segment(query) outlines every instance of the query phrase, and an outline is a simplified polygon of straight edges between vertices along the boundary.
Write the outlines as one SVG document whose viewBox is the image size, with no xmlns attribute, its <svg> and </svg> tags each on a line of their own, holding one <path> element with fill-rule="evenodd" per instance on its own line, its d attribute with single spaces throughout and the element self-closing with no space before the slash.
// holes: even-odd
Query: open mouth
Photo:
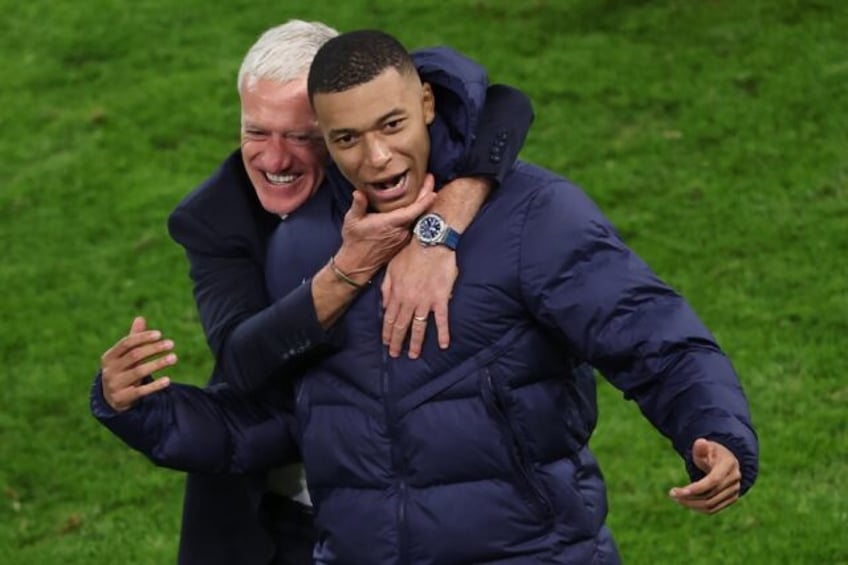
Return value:
<svg viewBox="0 0 848 565">
<path fill-rule="evenodd" d="M 398 175 L 389 178 L 383 181 L 369 183 L 369 185 L 378 191 L 386 191 L 399 188 L 405 183 L 408 175 L 408 170 Z"/>
<path fill-rule="evenodd" d="M 264 172 L 264 176 L 269 183 L 277 185 L 284 185 L 292 183 L 302 176 L 299 174 L 275 174 L 267 172 Z"/>
</svg>

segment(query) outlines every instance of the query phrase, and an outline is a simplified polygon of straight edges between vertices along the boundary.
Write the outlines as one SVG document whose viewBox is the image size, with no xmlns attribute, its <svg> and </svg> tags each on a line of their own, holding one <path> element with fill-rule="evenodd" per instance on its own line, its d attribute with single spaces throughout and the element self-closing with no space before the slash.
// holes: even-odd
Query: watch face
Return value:
<svg viewBox="0 0 848 565">
<path fill-rule="evenodd" d="M 429 215 L 421 218 L 421 219 L 418 225 L 418 233 L 420 240 L 424 243 L 436 242 L 441 235 L 443 230 L 443 222 L 437 216 Z"/>
</svg>

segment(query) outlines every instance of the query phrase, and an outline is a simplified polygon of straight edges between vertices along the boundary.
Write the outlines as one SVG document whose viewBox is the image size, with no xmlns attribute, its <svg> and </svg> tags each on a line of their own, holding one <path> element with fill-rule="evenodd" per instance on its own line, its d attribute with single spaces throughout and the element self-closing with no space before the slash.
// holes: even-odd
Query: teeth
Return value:
<svg viewBox="0 0 848 565">
<path fill-rule="evenodd" d="M 405 177 L 406 173 L 404 173 L 384 182 L 374 183 L 375 188 L 379 190 L 386 190 L 394 188 L 400 185 Z"/>
<path fill-rule="evenodd" d="M 295 181 L 300 175 L 294 174 L 274 174 L 266 172 L 265 176 L 268 181 L 274 184 L 288 184 Z"/>
</svg>

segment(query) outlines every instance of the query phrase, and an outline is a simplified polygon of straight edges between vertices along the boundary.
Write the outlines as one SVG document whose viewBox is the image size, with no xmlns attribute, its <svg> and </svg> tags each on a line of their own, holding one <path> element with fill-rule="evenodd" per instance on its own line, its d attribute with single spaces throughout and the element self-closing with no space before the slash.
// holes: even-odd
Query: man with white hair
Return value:
<svg viewBox="0 0 848 565">
<path fill-rule="evenodd" d="M 338 33 L 324 24 L 294 20 L 265 32 L 247 53 L 237 77 L 241 104 L 241 146 L 201 185 L 178 205 L 167 222 L 172 237 L 186 249 L 200 319 L 216 361 L 211 384 L 226 382 L 235 390 L 248 395 L 290 370 L 305 358 L 335 346 L 340 338 L 332 332 L 333 324 L 360 292 L 350 277 L 389 263 L 388 274 L 382 288 L 387 321 L 382 337 L 395 357 L 409 336 L 409 356 L 416 357 L 424 337 L 424 324 L 412 322 L 416 311 L 432 309 L 441 347 L 448 347 L 447 303 L 458 272 L 453 251 L 446 245 L 424 248 L 415 243 L 409 246 L 411 223 L 425 211 L 436 212 L 458 232 L 466 228 L 493 185 L 498 184 L 515 159 L 533 115 L 527 100 L 511 91 L 499 91 L 481 107 L 434 122 L 431 132 L 435 143 L 468 145 L 463 160 L 432 165 L 441 168 L 441 176 L 455 179 L 434 196 L 429 186 L 415 202 L 393 214 L 368 215 L 363 202 L 352 207 L 345 221 L 344 238 L 333 263 L 320 271 L 307 283 L 276 302 L 269 299 L 264 280 L 266 241 L 279 222 L 313 196 L 324 180 L 328 157 L 305 91 L 309 66 L 319 47 Z M 298 467 L 278 472 L 238 477 L 192 474 L 187 479 L 179 560 L 180 564 L 223 564 L 311 563 L 311 516 Z M 142 377 L 177 362 L 172 353 L 150 360 L 150 355 L 168 352 L 174 344 L 164 340 L 138 362 L 132 345 L 150 333 L 143 318 L 135 319 L 128 334 L 103 355 L 100 368 L 104 379 L 129 373 Z M 472 62 L 446 50 L 430 50 L 417 54 L 418 70 L 434 84 L 486 81 L 485 72 Z M 129 408 L 143 395 L 167 386 L 167 379 L 157 379 L 112 394 L 105 384 L 103 393 L 116 413 Z M 448 59 L 455 74 L 446 73 L 439 65 Z"/>
</svg>

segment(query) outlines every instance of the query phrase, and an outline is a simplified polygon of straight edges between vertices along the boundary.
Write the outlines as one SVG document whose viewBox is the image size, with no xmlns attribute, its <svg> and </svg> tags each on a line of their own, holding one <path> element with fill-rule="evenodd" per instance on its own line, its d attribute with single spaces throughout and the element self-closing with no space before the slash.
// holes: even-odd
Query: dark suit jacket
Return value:
<svg viewBox="0 0 848 565">
<path fill-rule="evenodd" d="M 266 292 L 264 270 L 267 240 L 280 218 L 263 210 L 244 170 L 239 151 L 233 152 L 216 172 L 181 202 L 169 217 L 168 225 L 172 238 L 186 249 L 200 319 L 216 362 L 211 382 L 227 381 L 237 389 L 251 388 L 250 382 L 263 381 L 314 348 L 332 344 L 332 333 L 324 332 L 318 323 L 308 284 L 271 305 Z M 277 554 L 285 553 L 295 562 L 310 563 L 301 553 L 312 541 L 301 539 L 301 546 L 280 539 L 279 528 L 273 540 L 260 507 L 265 477 L 226 477 L 195 475 L 188 476 L 184 505 L 179 560 L 180 565 L 267 565 L 275 561 L 275 544 L 284 545 Z M 490 87 L 476 128 L 477 135 L 464 162 L 456 166 L 459 176 L 486 176 L 499 184 L 517 157 L 534 115 L 528 98 L 514 89 Z"/>
</svg>

